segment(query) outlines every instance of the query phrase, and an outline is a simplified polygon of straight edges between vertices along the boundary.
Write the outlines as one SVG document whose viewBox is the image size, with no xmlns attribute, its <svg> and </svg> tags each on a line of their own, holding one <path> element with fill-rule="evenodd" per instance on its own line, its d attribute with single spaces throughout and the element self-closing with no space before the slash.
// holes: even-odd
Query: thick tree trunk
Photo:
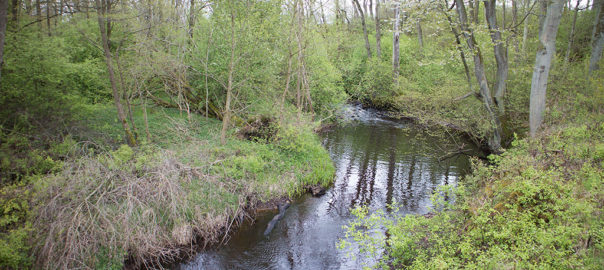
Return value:
<svg viewBox="0 0 604 270">
<path fill-rule="evenodd" d="M 501 33 L 497 24 L 496 9 L 496 0 L 484 1 L 485 9 L 485 16 L 489 29 L 494 48 L 494 52 L 497 68 L 494 99 L 500 113 L 503 114 L 505 110 L 504 105 L 504 98 L 506 90 L 506 83 L 508 75 L 508 49 L 502 38 Z"/>
<path fill-rule="evenodd" d="M 488 145 L 491 151 L 497 153 L 500 151 L 501 145 L 501 124 L 498 116 L 494 110 L 493 111 L 494 104 L 488 84 L 481 52 L 479 47 L 477 46 L 472 29 L 468 27 L 467 13 L 466 12 L 463 0 L 455 0 L 461 28 L 463 34 L 466 40 L 468 47 L 473 54 L 475 75 L 480 87 L 480 93 L 483 99 L 483 103 L 491 121 L 492 126 L 488 138 Z"/>
<path fill-rule="evenodd" d="M 576 24 L 579 8 L 579 6 L 581 2 L 581 0 L 576 0 L 575 11 L 574 9 L 573 19 L 571 27 L 571 31 L 569 35 L 569 40 L 564 60 L 565 65 L 568 64 L 574 41 L 575 30 L 576 28 Z"/>
<path fill-rule="evenodd" d="M 1 81 L 2 68 L 4 63 L 3 53 L 4 55 L 4 46 L 6 37 L 7 19 L 8 0 L 0 0 L 0 83 Z"/>
<path fill-rule="evenodd" d="M 235 41 L 235 22 L 234 7 L 231 7 L 231 52 L 229 64 L 229 69 L 227 87 L 227 93 L 224 111 L 224 117 L 222 122 L 221 139 L 221 144 L 226 144 L 226 133 L 228 129 L 231 115 L 230 105 L 231 103 L 233 87 L 233 80 L 235 57 L 235 50 L 236 46 Z"/>
<path fill-rule="evenodd" d="M 591 76 L 593 72 L 599 69 L 599 65 L 598 64 L 601 58 L 604 47 L 604 4 L 600 3 L 599 6 L 598 16 L 596 19 L 596 29 L 594 39 L 592 43 L 592 48 L 589 66 L 589 70 L 588 75 Z"/>
<path fill-rule="evenodd" d="M 397 5 L 395 5 L 395 19 L 393 25 L 393 49 L 392 58 L 393 72 L 395 84 L 398 80 L 399 70 L 399 55 L 400 51 L 399 46 L 400 34 L 399 30 L 400 16 L 400 7 Z"/>
<path fill-rule="evenodd" d="M 353 0 L 354 4 L 356 4 L 358 10 L 360 15 L 363 31 L 364 35 L 366 51 L 367 51 L 367 57 L 370 58 L 371 58 L 372 55 L 369 41 L 367 28 L 365 18 L 365 14 L 362 9 L 358 1 L 359 0 Z"/>
<path fill-rule="evenodd" d="M 109 76 L 114 101 L 118 114 L 118 118 L 121 123 L 126 136 L 126 142 L 132 146 L 136 145 L 136 141 L 127 123 L 125 114 L 122 106 L 114 72 L 112 64 L 112 60 L 111 53 L 109 47 L 109 42 L 106 27 L 106 20 L 103 7 L 100 0 L 95 0 L 97 12 L 99 28 L 101 36 L 101 40 L 104 53 Z"/>
<path fill-rule="evenodd" d="M 376 37 L 376 54 L 378 58 L 381 58 L 381 28 L 379 15 L 380 1 L 376 0 L 375 9 L 375 17 Z"/>
<path fill-rule="evenodd" d="M 556 52 L 556 48 L 555 43 L 564 3 L 564 0 L 551 0 L 547 6 L 546 14 L 542 21 L 539 33 L 540 48 L 537 53 L 536 57 L 531 86 L 530 101 L 530 113 L 529 120 L 530 132 L 531 138 L 535 136 L 543 120 L 543 114 L 545 110 L 546 100 L 547 81 L 552 60 Z"/>
</svg>

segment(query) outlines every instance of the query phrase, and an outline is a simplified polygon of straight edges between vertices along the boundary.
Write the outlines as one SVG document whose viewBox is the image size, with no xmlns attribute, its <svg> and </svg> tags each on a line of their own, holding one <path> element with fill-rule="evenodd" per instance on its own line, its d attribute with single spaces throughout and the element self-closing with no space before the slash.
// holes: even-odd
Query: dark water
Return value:
<svg viewBox="0 0 604 270">
<path fill-rule="evenodd" d="M 416 132 L 412 124 L 387 119 L 372 111 L 350 106 L 345 109 L 344 115 L 351 122 L 322 135 L 324 146 L 329 152 L 336 167 L 334 185 L 321 198 L 314 198 L 307 195 L 295 201 L 268 237 L 262 236 L 267 224 L 275 213 L 268 213 L 258 218 L 256 224 L 243 226 L 224 247 L 201 253 L 190 262 L 180 265 L 179 269 L 360 269 L 364 262 L 363 258 L 349 256 L 350 250 L 339 250 L 336 243 L 344 237 L 345 231 L 342 227 L 352 220 L 350 208 L 365 204 L 371 209 L 386 209 L 386 205 L 396 201 L 399 206 L 399 214 L 423 214 L 429 211 L 431 194 L 441 185 L 456 185 L 458 178 L 469 171 L 469 161 L 464 155 L 438 162 L 438 157 L 444 156 L 451 141 L 444 142 Z"/>
</svg>

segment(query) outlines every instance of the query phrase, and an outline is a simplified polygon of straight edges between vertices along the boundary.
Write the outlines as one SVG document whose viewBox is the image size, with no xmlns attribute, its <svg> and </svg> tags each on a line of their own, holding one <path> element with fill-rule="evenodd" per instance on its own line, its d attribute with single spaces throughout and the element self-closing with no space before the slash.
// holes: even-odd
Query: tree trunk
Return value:
<svg viewBox="0 0 604 270">
<path fill-rule="evenodd" d="M 472 29 L 468 27 L 467 13 L 466 12 L 463 0 L 456 0 L 456 7 L 460 22 L 461 29 L 470 50 L 473 54 L 475 75 L 480 87 L 480 93 L 483 99 L 483 103 L 491 121 L 490 133 L 488 137 L 488 145 L 491 151 L 495 153 L 499 153 L 501 146 L 501 124 L 498 116 L 493 110 L 494 104 L 488 84 L 485 72 L 484 64 L 480 50 L 476 43 Z"/>
<path fill-rule="evenodd" d="M 593 3 L 592 10 L 595 10 L 596 12 L 595 18 L 594 20 L 594 24 L 592 28 L 592 32 L 590 41 L 590 45 L 593 45 L 595 40 L 596 30 L 598 22 L 598 18 L 600 18 L 601 12 L 601 6 L 603 6 L 604 4 L 603 5 L 604 0 L 594 0 Z"/>
<path fill-rule="evenodd" d="M 457 27 L 457 24 L 453 22 L 453 21 L 451 17 L 447 12 L 448 8 L 446 5 L 440 8 L 447 19 L 449 23 L 450 28 L 455 37 L 456 42 L 456 46 L 460 54 L 460 57 L 464 66 L 464 69 L 470 92 L 470 94 L 473 94 L 474 92 L 472 81 L 469 68 L 467 62 L 465 54 L 463 49 L 462 46 L 460 38 L 460 34 L 456 27 Z"/>
<path fill-rule="evenodd" d="M 565 66 L 567 65 L 569 61 L 570 55 L 573 45 L 576 26 L 577 16 L 578 16 L 579 6 L 581 2 L 581 0 L 576 0 L 575 11 L 574 9 L 573 19 L 571 27 L 571 31 L 569 35 L 569 41 L 564 60 Z"/>
<path fill-rule="evenodd" d="M 353 0 L 353 1 L 356 5 L 360 15 L 361 19 L 362 26 L 364 35 L 366 51 L 367 51 L 367 57 L 370 58 L 371 58 L 372 55 L 369 41 L 367 28 L 366 26 L 365 15 L 358 1 L 359 0 Z"/>
<path fill-rule="evenodd" d="M 551 0 L 547 6 L 546 10 L 546 14 L 542 21 L 539 33 L 540 48 L 537 53 L 536 57 L 531 86 L 530 101 L 530 114 L 529 119 L 530 133 L 531 137 L 534 137 L 542 123 L 546 102 L 546 96 L 547 82 L 552 60 L 556 52 L 556 48 L 555 43 L 564 3 L 564 0 Z"/>
<path fill-rule="evenodd" d="M 529 15 L 526 15 L 527 17 L 524 21 L 523 30 L 522 49 L 523 54 L 526 54 L 526 50 L 528 34 L 528 29 Z M 526 14 L 530 11 L 528 9 L 530 5 L 531 1 L 532 0 L 525 0 L 524 10 L 525 14 Z"/>
<path fill-rule="evenodd" d="M 517 2 L 516 0 L 512 0 L 512 24 L 513 30 L 512 28 L 514 46 L 515 52 L 518 53 L 519 51 L 519 45 L 517 35 L 518 12 Z"/>
<path fill-rule="evenodd" d="M 376 0 L 375 9 L 375 17 L 376 37 L 376 54 L 378 58 L 381 58 L 381 30 L 379 14 L 380 1 L 378 0 Z"/>
<path fill-rule="evenodd" d="M 131 146 L 136 145 L 136 141 L 127 123 L 125 114 L 121 103 L 112 63 L 112 59 L 111 54 L 109 47 L 109 42 L 107 33 L 106 29 L 106 20 L 103 7 L 100 0 L 95 0 L 97 12 L 99 28 L 101 36 L 101 40 L 111 85 L 114 102 L 117 110 L 119 120 L 121 123 L 126 136 L 126 142 Z"/>
<path fill-rule="evenodd" d="M 424 53 L 423 52 L 423 34 L 421 26 L 421 22 L 418 18 L 418 22 L 417 20 L 416 24 L 418 39 L 420 54 Z"/>
<path fill-rule="evenodd" d="M 480 0 L 475 0 L 474 11 L 473 13 L 474 21 L 475 24 L 479 24 L 479 20 L 480 6 Z"/>
<path fill-rule="evenodd" d="M 502 1 L 502 24 L 501 28 L 505 31 L 506 27 L 506 4 L 507 0 L 503 0 L 505 1 Z M 486 8 L 486 2 L 485 4 L 485 10 Z M 489 1 L 491 0 L 487 0 L 485 2 Z M 496 2 L 495 5 L 496 6 Z M 495 8 L 496 11 L 496 7 Z M 486 11 L 485 12 L 486 14 Z"/>
<path fill-rule="evenodd" d="M 40 1 L 42 0 L 36 0 L 36 4 L 35 2 L 36 8 L 36 16 L 38 23 L 39 31 L 42 31 L 42 16 L 41 5 Z"/>
<path fill-rule="evenodd" d="M 505 112 L 504 104 L 504 98 L 506 90 L 506 83 L 508 75 L 508 50 L 506 45 L 502 39 L 501 33 L 497 24 L 496 9 L 496 0 L 484 1 L 485 9 L 485 16 L 489 29 L 494 48 L 494 53 L 497 66 L 497 72 L 496 76 L 494 100 L 498 108 L 501 115 Z"/>
<path fill-rule="evenodd" d="M 1 81 L 2 68 L 4 63 L 3 53 L 4 55 L 4 46 L 6 37 L 7 19 L 8 0 L 0 0 L 0 83 Z"/>
<path fill-rule="evenodd" d="M 46 5 L 46 17 L 47 33 L 49 37 L 51 36 L 51 32 L 50 15 L 50 1 L 47 0 Z"/>
<path fill-rule="evenodd" d="M 599 9 L 595 24 L 596 24 L 596 29 L 594 39 L 592 43 L 592 48 L 590 60 L 588 76 L 592 76 L 593 72 L 599 69 L 599 65 L 598 64 L 601 58 L 604 47 L 604 4 L 602 4 L 602 0 L 600 0 L 598 5 Z"/>
<path fill-rule="evenodd" d="M 374 17 L 373 8 L 373 1 L 371 0 L 369 0 L 369 9 L 370 17 L 372 18 L 376 18 Z M 379 2 L 379 0 L 375 0 L 378 2 Z"/>
<path fill-rule="evenodd" d="M 340 4 L 339 0 L 335 0 L 335 17 L 336 21 L 335 24 L 338 25 L 341 23 L 341 11 Z"/>
<path fill-rule="evenodd" d="M 395 19 L 393 25 L 393 49 L 392 58 L 393 72 L 395 84 L 398 80 L 399 70 L 399 52 L 400 54 L 399 44 L 400 34 L 399 30 L 400 16 L 400 8 L 399 6 L 395 4 Z"/>
<path fill-rule="evenodd" d="M 229 124 L 231 114 L 230 107 L 232 95 L 233 79 L 234 68 L 235 58 L 235 50 L 236 46 L 235 41 L 235 22 L 234 7 L 231 7 L 231 52 L 229 64 L 229 69 L 227 87 L 227 93 L 224 111 L 224 115 L 222 128 L 221 133 L 221 144 L 226 144 L 226 134 Z"/>
<path fill-rule="evenodd" d="M 194 39 L 193 38 L 193 30 L 195 22 L 195 18 L 194 14 L 195 8 L 195 0 L 188 0 L 190 1 L 188 27 L 188 32 L 190 40 Z"/>
</svg>

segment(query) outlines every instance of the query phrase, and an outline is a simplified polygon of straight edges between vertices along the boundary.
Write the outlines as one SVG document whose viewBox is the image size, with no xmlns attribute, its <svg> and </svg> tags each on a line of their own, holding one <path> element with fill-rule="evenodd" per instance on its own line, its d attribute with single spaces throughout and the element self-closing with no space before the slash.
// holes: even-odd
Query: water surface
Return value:
<svg viewBox="0 0 604 270">
<path fill-rule="evenodd" d="M 426 214 L 431 206 L 430 197 L 440 185 L 456 185 L 458 178 L 468 172 L 469 164 L 467 157 L 461 155 L 439 162 L 439 157 L 446 155 L 446 149 L 450 142 L 445 142 L 417 132 L 417 128 L 412 124 L 383 117 L 376 111 L 362 109 L 358 106 L 345 107 L 344 117 L 349 122 L 322 135 L 323 145 L 329 152 L 336 168 L 334 184 L 323 197 L 317 198 L 306 195 L 296 200 L 267 238 L 262 234 L 275 213 L 269 213 L 259 216 L 255 224 L 246 224 L 234 234 L 226 246 L 201 253 L 192 260 L 179 266 L 180 269 L 359 269 L 367 262 L 359 256 L 355 258 L 348 256 L 349 251 L 337 249 L 337 242 L 346 235 L 343 226 L 352 220 L 350 209 L 356 206 L 365 205 L 372 209 L 389 209 L 385 206 L 396 201 L 399 206 L 399 214 Z"/>
</svg>

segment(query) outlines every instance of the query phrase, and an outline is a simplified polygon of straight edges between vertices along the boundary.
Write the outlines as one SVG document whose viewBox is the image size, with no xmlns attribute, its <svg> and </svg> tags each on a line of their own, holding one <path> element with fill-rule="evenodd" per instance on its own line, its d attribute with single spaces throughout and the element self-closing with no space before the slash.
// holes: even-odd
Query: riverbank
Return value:
<svg viewBox="0 0 604 270">
<path fill-rule="evenodd" d="M 119 123 L 111 120 L 115 114 L 113 107 L 94 106 L 85 117 L 87 142 L 75 137 L 67 139 L 57 147 L 65 150 L 64 159 L 52 161 L 58 168 L 47 175 L 37 175 L 37 180 L 25 187 L 32 201 L 27 231 L 33 234 L 31 250 L 36 260 L 30 265 L 41 268 L 73 268 L 82 267 L 116 269 L 126 266 L 130 268 L 155 267 L 181 259 L 202 248 L 222 243 L 244 218 L 253 216 L 256 205 L 280 198 L 290 198 L 306 192 L 306 186 L 316 184 L 326 186 L 331 183 L 334 172 L 333 164 L 314 133 L 310 120 L 284 122 L 281 126 L 275 125 L 275 137 L 268 140 L 255 140 L 239 139 L 233 134 L 223 146 L 219 142 L 221 122 L 195 115 L 188 116 L 176 110 L 156 108 L 148 114 L 149 128 L 152 141 L 133 147 L 123 145 L 106 151 L 98 146 L 106 147 L 121 140 Z M 142 111 L 135 111 L 133 117 L 140 131 L 144 128 Z M 10 194 L 23 186 L 3 188 L 3 194 Z M 20 247 L 11 243 L 8 248 Z"/>
<path fill-rule="evenodd" d="M 604 262 L 604 222 L 602 210 L 604 203 L 604 117 L 602 113 L 602 87 L 596 88 L 595 97 L 586 97 L 581 90 L 563 89 L 559 87 L 553 89 L 553 96 L 562 97 L 549 102 L 544 128 L 535 138 L 515 138 L 507 149 L 500 155 L 491 155 L 488 162 L 473 161 L 473 173 L 463 179 L 457 189 L 441 189 L 433 198 L 435 214 L 430 217 L 409 215 L 397 218 L 394 222 L 380 222 L 380 214 L 358 211 L 358 221 L 350 227 L 350 232 L 360 236 L 355 240 L 369 250 L 386 250 L 379 263 L 392 267 L 411 269 L 439 269 L 462 268 L 489 269 L 532 269 L 536 268 L 557 269 L 600 269 Z M 388 231 L 388 239 L 362 234 L 370 226 L 385 226 Z M 447 203 L 446 197 L 455 197 L 455 204 Z"/>
</svg>

